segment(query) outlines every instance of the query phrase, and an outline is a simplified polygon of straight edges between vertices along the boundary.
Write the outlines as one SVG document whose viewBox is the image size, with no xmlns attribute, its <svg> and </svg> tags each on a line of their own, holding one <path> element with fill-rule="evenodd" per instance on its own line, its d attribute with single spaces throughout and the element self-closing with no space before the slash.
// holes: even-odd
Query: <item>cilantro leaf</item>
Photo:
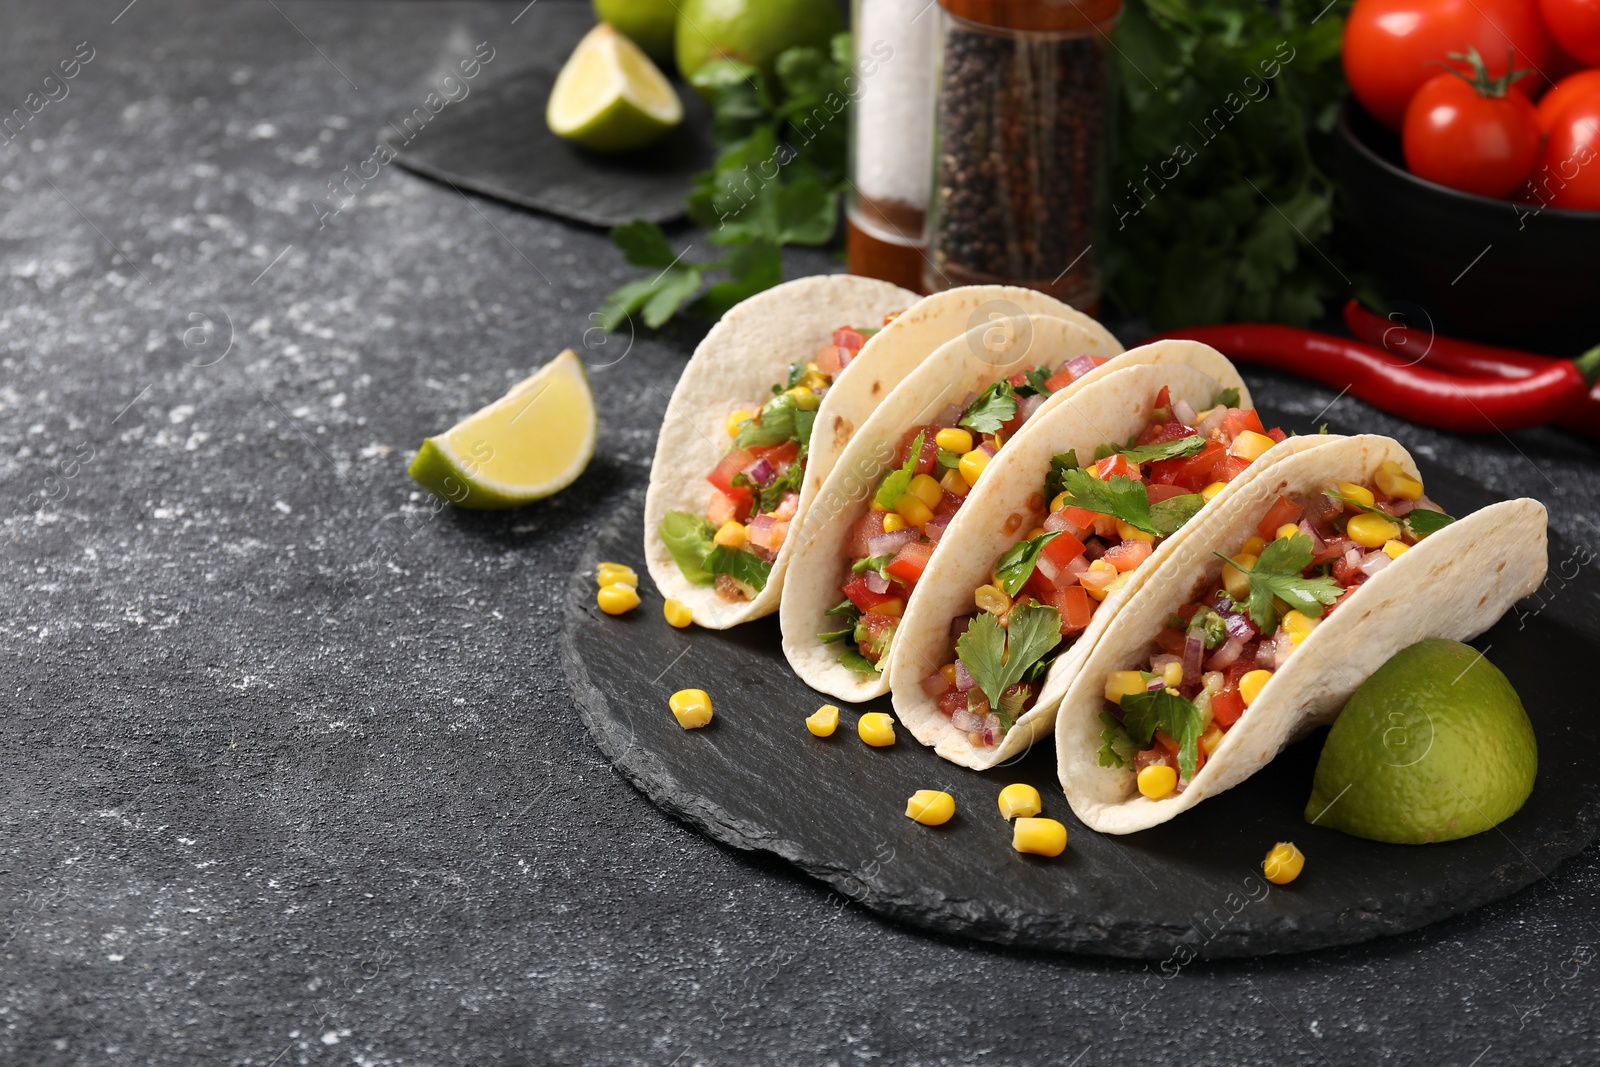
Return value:
<svg viewBox="0 0 1600 1067">
<path fill-rule="evenodd" d="M 1155 535 L 1164 533 L 1153 522 L 1147 490 L 1142 482 L 1124 475 L 1114 475 L 1108 480 L 1100 480 L 1082 469 L 1063 471 L 1062 480 L 1072 506 L 1117 518 L 1144 532 Z"/>
<path fill-rule="evenodd" d="M 1053 607 L 1031 603 L 1011 609 L 1007 628 L 1002 628 L 994 614 L 980 613 L 957 641 L 957 654 L 987 698 L 992 709 L 998 709 L 1004 690 L 1021 679 L 1041 658 L 1061 641 L 1059 612 Z"/>
<path fill-rule="evenodd" d="M 1003 425 L 1016 416 L 1018 406 L 1014 391 L 1007 380 L 994 383 L 980 393 L 967 407 L 958 421 L 958 425 L 983 434 L 997 433 Z"/>
<path fill-rule="evenodd" d="M 1236 387 L 1229 387 L 1220 391 L 1216 396 L 1212 407 L 1221 406 L 1231 408 L 1237 408 L 1241 401 L 1241 391 Z"/>
<path fill-rule="evenodd" d="M 855 672 L 865 674 L 877 674 L 880 668 L 854 648 L 848 648 L 841 651 L 838 661 L 845 667 Z"/>
<path fill-rule="evenodd" d="M 794 416 L 795 438 L 798 444 L 796 464 L 807 457 L 817 414 L 815 410 L 807 410 L 802 408 L 795 411 Z"/>
<path fill-rule="evenodd" d="M 1024 686 L 1013 689 L 1009 688 L 1002 693 L 1000 704 L 991 709 L 1000 717 L 1002 730 L 1008 731 L 1020 716 L 1024 705 L 1032 694 L 1030 688 Z"/>
<path fill-rule="evenodd" d="M 1021 396 L 1036 395 L 1048 398 L 1053 392 L 1046 384 L 1049 375 L 1043 367 L 1036 367 L 1025 372 L 1025 384 L 1016 388 L 1017 394 Z"/>
<path fill-rule="evenodd" d="M 914 477 L 913 473 L 921 454 L 924 445 L 925 431 L 919 431 L 918 436 L 914 438 L 906 459 L 900 468 L 893 471 L 883 480 L 874 496 L 875 502 L 885 508 L 892 509 L 897 501 L 907 492 Z"/>
<path fill-rule="evenodd" d="M 1031 539 L 1017 542 L 1001 556 L 995 566 L 995 576 L 1007 594 L 1014 598 L 1035 570 L 1039 556 L 1045 545 L 1058 536 L 1060 532 L 1049 532 Z"/>
<path fill-rule="evenodd" d="M 767 447 L 797 438 L 796 415 L 798 405 L 795 397 L 786 394 L 777 396 L 762 408 L 757 418 L 744 424 L 735 438 L 735 447 L 744 448 Z"/>
<path fill-rule="evenodd" d="M 821 632 L 816 635 L 818 640 L 825 644 L 836 642 L 853 633 L 854 629 L 853 623 L 848 627 L 835 631 Z"/>
<path fill-rule="evenodd" d="M 1425 509 L 1414 509 L 1404 517 L 1403 522 L 1418 539 L 1437 532 L 1455 521 L 1454 518 L 1442 512 Z"/>
<path fill-rule="evenodd" d="M 961 455 L 944 449 L 939 449 L 936 454 L 936 462 L 941 468 L 954 469 L 959 468 Z"/>
<path fill-rule="evenodd" d="M 1313 618 L 1321 617 L 1325 605 L 1333 604 L 1344 591 L 1344 587 L 1330 577 L 1304 578 L 1301 573 L 1310 565 L 1313 554 L 1312 542 L 1306 534 L 1297 534 L 1277 539 L 1264 547 L 1255 565 L 1247 568 L 1228 560 L 1233 566 L 1247 574 L 1250 586 L 1246 607 L 1251 619 L 1264 634 L 1275 629 L 1277 615 L 1274 599 L 1281 599 L 1293 609 Z"/>
<path fill-rule="evenodd" d="M 652 222 L 639 217 L 611 228 L 610 237 L 629 263 L 636 266 L 663 269 L 673 265 L 678 259 L 660 226 Z"/>
<path fill-rule="evenodd" d="M 853 573 L 861 573 L 869 571 L 876 571 L 882 575 L 882 568 L 895 558 L 896 553 L 889 553 L 862 559 L 853 564 L 851 569 Z"/>
<path fill-rule="evenodd" d="M 850 617 L 852 620 L 859 617 L 861 613 L 860 609 L 847 597 L 838 604 L 824 612 L 825 616 L 841 615 Z"/>
<path fill-rule="evenodd" d="M 1201 494 L 1185 494 L 1154 503 L 1150 506 L 1151 522 L 1162 536 L 1169 536 L 1188 522 L 1207 503 Z"/>
<path fill-rule="evenodd" d="M 771 572 L 771 564 L 761 559 L 752 553 L 718 544 L 705 558 L 703 568 L 712 575 L 726 574 L 736 581 L 757 591 L 764 589 Z"/>
<path fill-rule="evenodd" d="M 1122 449 L 1122 453 L 1131 463 L 1144 463 L 1194 455 L 1201 451 L 1207 443 L 1207 439 L 1199 434 L 1193 434 L 1174 440 Z"/>
<path fill-rule="evenodd" d="M 694 584 L 707 585 L 713 583 L 713 576 L 705 567 L 706 558 L 712 550 L 715 530 L 704 518 L 687 512 L 673 511 L 664 515 L 658 527 L 658 532 L 685 579 Z"/>
<path fill-rule="evenodd" d="M 1121 768 L 1132 761 L 1138 750 L 1131 740 L 1120 722 L 1110 713 L 1102 711 L 1099 718 L 1102 724 L 1101 737 L 1102 743 L 1098 753 L 1097 761 L 1100 766 Z"/>
<path fill-rule="evenodd" d="M 1051 458 L 1050 469 L 1045 482 L 1045 496 L 1051 501 L 1065 489 L 1065 472 L 1080 468 L 1075 449 L 1055 455 Z"/>
<path fill-rule="evenodd" d="M 1183 779 L 1192 780 L 1198 759 L 1198 742 L 1201 716 L 1194 704 L 1168 687 L 1124 696 L 1120 703 L 1124 716 L 1124 726 L 1131 741 L 1141 749 L 1149 748 L 1158 729 L 1179 744 L 1179 768 Z"/>
</svg>

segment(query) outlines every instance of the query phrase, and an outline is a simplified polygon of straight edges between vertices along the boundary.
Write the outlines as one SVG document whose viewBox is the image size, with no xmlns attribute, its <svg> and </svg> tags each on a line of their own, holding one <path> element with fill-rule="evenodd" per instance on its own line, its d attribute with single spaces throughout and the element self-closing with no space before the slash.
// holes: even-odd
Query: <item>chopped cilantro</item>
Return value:
<svg viewBox="0 0 1600 1067">
<path fill-rule="evenodd" d="M 1216 396 L 1213 406 L 1224 406 L 1230 408 L 1237 408 L 1241 401 L 1241 391 L 1236 387 L 1230 387 L 1220 391 Z"/>
<path fill-rule="evenodd" d="M 1226 641 L 1227 635 L 1225 622 L 1221 616 L 1209 608 L 1202 606 L 1189 621 L 1186 629 L 1191 632 L 1198 629 L 1204 636 L 1205 649 L 1215 649 Z M 1180 617 L 1174 616 L 1177 621 L 1176 628 L 1185 628 Z"/>
<path fill-rule="evenodd" d="M 1194 704 L 1169 687 L 1124 696 L 1120 703 L 1124 716 L 1124 726 L 1131 741 L 1141 749 L 1149 748 L 1158 729 L 1179 744 L 1179 766 L 1182 777 L 1187 780 L 1192 779 L 1198 759 L 1198 743 L 1201 716 Z"/>
<path fill-rule="evenodd" d="M 1030 686 L 1019 686 L 1013 689 L 1009 687 L 1002 694 L 999 705 L 992 708 L 1000 718 L 1002 730 L 1009 731 L 1021 714 L 1023 706 L 1032 694 Z"/>
<path fill-rule="evenodd" d="M 1118 451 L 1116 447 L 1110 444 L 1101 444 L 1095 448 L 1094 458 L 1096 462 L 1108 458 L 1113 455 Z"/>
<path fill-rule="evenodd" d="M 1201 494 L 1184 494 L 1151 504 L 1150 508 L 1151 520 L 1161 535 L 1168 536 L 1187 523 L 1204 505 L 1206 501 Z"/>
<path fill-rule="evenodd" d="M 1034 538 L 1017 542 L 1000 557 L 995 567 L 996 578 L 1007 594 L 1014 597 L 1033 573 L 1039 556 L 1045 545 L 1058 536 L 1060 532 L 1048 532 Z"/>
<path fill-rule="evenodd" d="M 882 569 L 895 558 L 896 553 L 887 553 L 882 555 L 865 558 L 853 564 L 851 570 L 855 573 L 863 573 L 869 571 L 874 571 L 879 573 L 881 577 L 888 578 Z"/>
<path fill-rule="evenodd" d="M 771 571 L 771 564 L 748 552 L 719 545 L 709 552 L 704 561 L 704 569 L 712 575 L 726 574 L 741 584 L 757 591 L 764 589 Z"/>
<path fill-rule="evenodd" d="M 914 440 L 905 461 L 901 467 L 889 473 L 880 485 L 874 497 L 875 502 L 887 509 L 893 509 L 896 503 L 908 490 L 924 445 L 925 431 L 920 431 Z"/>
<path fill-rule="evenodd" d="M 962 457 L 958 454 L 942 448 L 936 452 L 936 462 L 941 468 L 954 469 L 959 468 L 960 461 Z"/>
<path fill-rule="evenodd" d="M 658 532 L 685 579 L 694 584 L 707 585 L 714 581 L 713 575 L 706 567 L 706 560 L 713 548 L 714 528 L 704 518 L 683 511 L 672 511 L 664 515 L 658 527 Z"/>
<path fill-rule="evenodd" d="M 877 674 L 880 668 L 854 648 L 848 648 L 840 652 L 839 662 L 847 668 L 855 672 L 865 674 Z"/>
<path fill-rule="evenodd" d="M 1455 521 L 1454 518 L 1442 512 L 1425 509 L 1414 509 L 1406 515 L 1402 521 L 1418 539 L 1437 532 Z"/>
<path fill-rule="evenodd" d="M 1231 564 L 1248 575 L 1250 587 L 1246 608 L 1253 622 L 1265 634 L 1275 630 L 1277 614 L 1274 599 L 1281 599 L 1292 608 L 1314 618 L 1321 617 L 1325 605 L 1333 604 L 1345 589 L 1331 577 L 1304 578 L 1301 573 L 1311 564 L 1313 553 L 1312 541 L 1307 535 L 1297 533 L 1289 537 L 1276 539 L 1264 547 L 1255 565 L 1248 568 Z M 1218 552 L 1220 558 L 1232 562 Z"/>
<path fill-rule="evenodd" d="M 1046 495 L 1051 501 L 1065 488 L 1064 477 L 1067 471 L 1077 469 L 1081 467 L 1074 449 L 1063 453 L 1054 455 L 1051 459 L 1049 472 L 1046 478 L 1045 487 Z"/>
<path fill-rule="evenodd" d="M 764 406 L 756 419 L 744 424 L 735 439 L 736 446 L 740 448 L 766 447 L 797 439 L 796 423 L 797 401 L 792 395 L 784 394 L 775 398 Z"/>
<path fill-rule="evenodd" d="M 957 641 L 957 654 L 988 700 L 991 708 L 998 708 L 1004 690 L 1021 679 L 1041 658 L 1061 641 L 1060 616 L 1054 607 L 1031 603 L 1014 607 L 1010 612 L 1008 626 L 1003 629 L 993 614 L 981 613 Z"/>
<path fill-rule="evenodd" d="M 1189 520 L 1205 504 L 1200 494 L 1186 494 L 1151 505 L 1145 485 L 1138 480 L 1122 475 L 1114 475 L 1108 480 L 1100 480 L 1082 469 L 1063 471 L 1062 481 L 1074 507 L 1114 517 L 1143 532 L 1159 536 L 1168 536 Z"/>
<path fill-rule="evenodd" d="M 1025 372 L 1025 385 L 1015 387 L 1019 396 L 1036 395 L 1046 397 L 1052 395 L 1052 391 L 1046 384 L 1048 376 L 1047 372 L 1041 367 L 1037 367 Z"/>
<path fill-rule="evenodd" d="M 794 414 L 795 438 L 798 444 L 797 461 L 802 460 L 808 455 L 810 443 L 817 414 L 815 410 L 797 409 Z"/>
<path fill-rule="evenodd" d="M 1142 463 L 1191 456 L 1203 450 L 1207 442 L 1205 436 L 1193 434 L 1174 440 L 1122 449 L 1123 453 L 1131 463 Z"/>
<path fill-rule="evenodd" d="M 1100 766 L 1111 767 L 1123 767 L 1132 761 L 1138 750 L 1129 738 L 1121 723 L 1110 713 L 1102 711 L 1100 715 L 1102 726 L 1101 736 L 1102 744 L 1098 754 L 1098 762 Z"/>
<path fill-rule="evenodd" d="M 957 424 L 979 433 L 990 434 L 997 433 L 1003 425 L 1015 417 L 1018 409 L 1015 393 L 1009 382 L 1002 380 L 991 385 L 982 392 L 967 406 Z"/>
</svg>

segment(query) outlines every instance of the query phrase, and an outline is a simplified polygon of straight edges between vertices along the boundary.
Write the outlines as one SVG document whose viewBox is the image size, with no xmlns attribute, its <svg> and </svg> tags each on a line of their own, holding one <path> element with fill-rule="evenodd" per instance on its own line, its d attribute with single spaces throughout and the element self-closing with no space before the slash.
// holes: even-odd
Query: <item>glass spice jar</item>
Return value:
<svg viewBox="0 0 1600 1067">
<path fill-rule="evenodd" d="M 941 10 L 933 190 L 929 210 L 929 255 L 923 278 L 929 291 L 980 283 L 1009 283 L 1038 289 L 1092 313 L 1098 306 L 1101 282 L 1092 251 L 1099 206 L 1107 114 L 1110 34 L 1121 11 L 1121 0 L 938 0 Z"/>
</svg>

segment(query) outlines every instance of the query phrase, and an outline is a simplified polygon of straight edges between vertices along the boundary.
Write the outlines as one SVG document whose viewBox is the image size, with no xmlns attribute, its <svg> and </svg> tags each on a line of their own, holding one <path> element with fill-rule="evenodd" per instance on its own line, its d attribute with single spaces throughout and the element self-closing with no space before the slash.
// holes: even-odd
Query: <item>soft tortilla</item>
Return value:
<svg viewBox="0 0 1600 1067">
<path fill-rule="evenodd" d="M 1314 727 L 1331 722 L 1357 687 L 1398 651 L 1428 637 L 1466 640 L 1491 627 L 1516 601 L 1537 589 L 1547 568 L 1546 508 L 1530 498 L 1497 503 L 1461 519 L 1423 540 L 1365 583 L 1307 637 L 1265 687 L 1183 792 L 1154 802 L 1136 793 L 1131 770 L 1098 765 L 1104 681 L 1109 671 L 1134 667 L 1153 649 L 1153 635 L 1171 614 L 1218 578 L 1223 564 L 1212 553 L 1234 554 L 1278 495 L 1315 493 L 1337 480 L 1369 483 L 1385 460 L 1393 460 L 1415 476 L 1415 463 L 1398 442 L 1375 434 L 1333 439 L 1273 465 L 1200 524 L 1192 523 L 1158 582 L 1146 582 L 1088 658 L 1062 701 L 1056 727 L 1059 777 L 1073 811 L 1089 828 L 1122 835 L 1163 823 L 1210 796 L 1237 785 L 1270 761 L 1287 743 Z"/>
</svg>

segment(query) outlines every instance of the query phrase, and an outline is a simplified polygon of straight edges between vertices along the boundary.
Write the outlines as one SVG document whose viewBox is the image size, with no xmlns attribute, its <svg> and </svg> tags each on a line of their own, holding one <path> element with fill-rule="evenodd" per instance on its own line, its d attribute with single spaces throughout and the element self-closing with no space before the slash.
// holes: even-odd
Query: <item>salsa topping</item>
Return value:
<svg viewBox="0 0 1600 1067">
<path fill-rule="evenodd" d="M 1202 595 L 1173 614 L 1154 640 L 1156 649 L 1138 669 L 1113 671 L 1106 678 L 1099 764 L 1108 767 L 1133 767 L 1138 792 L 1154 801 L 1182 791 L 1300 643 L 1359 586 L 1426 537 L 1454 521 L 1424 496 L 1422 484 L 1393 461 L 1386 461 L 1369 486 L 1339 481 L 1310 496 L 1281 496 L 1265 510 L 1254 534 L 1226 561 L 1219 579 L 1205 587 Z"/>
</svg>

